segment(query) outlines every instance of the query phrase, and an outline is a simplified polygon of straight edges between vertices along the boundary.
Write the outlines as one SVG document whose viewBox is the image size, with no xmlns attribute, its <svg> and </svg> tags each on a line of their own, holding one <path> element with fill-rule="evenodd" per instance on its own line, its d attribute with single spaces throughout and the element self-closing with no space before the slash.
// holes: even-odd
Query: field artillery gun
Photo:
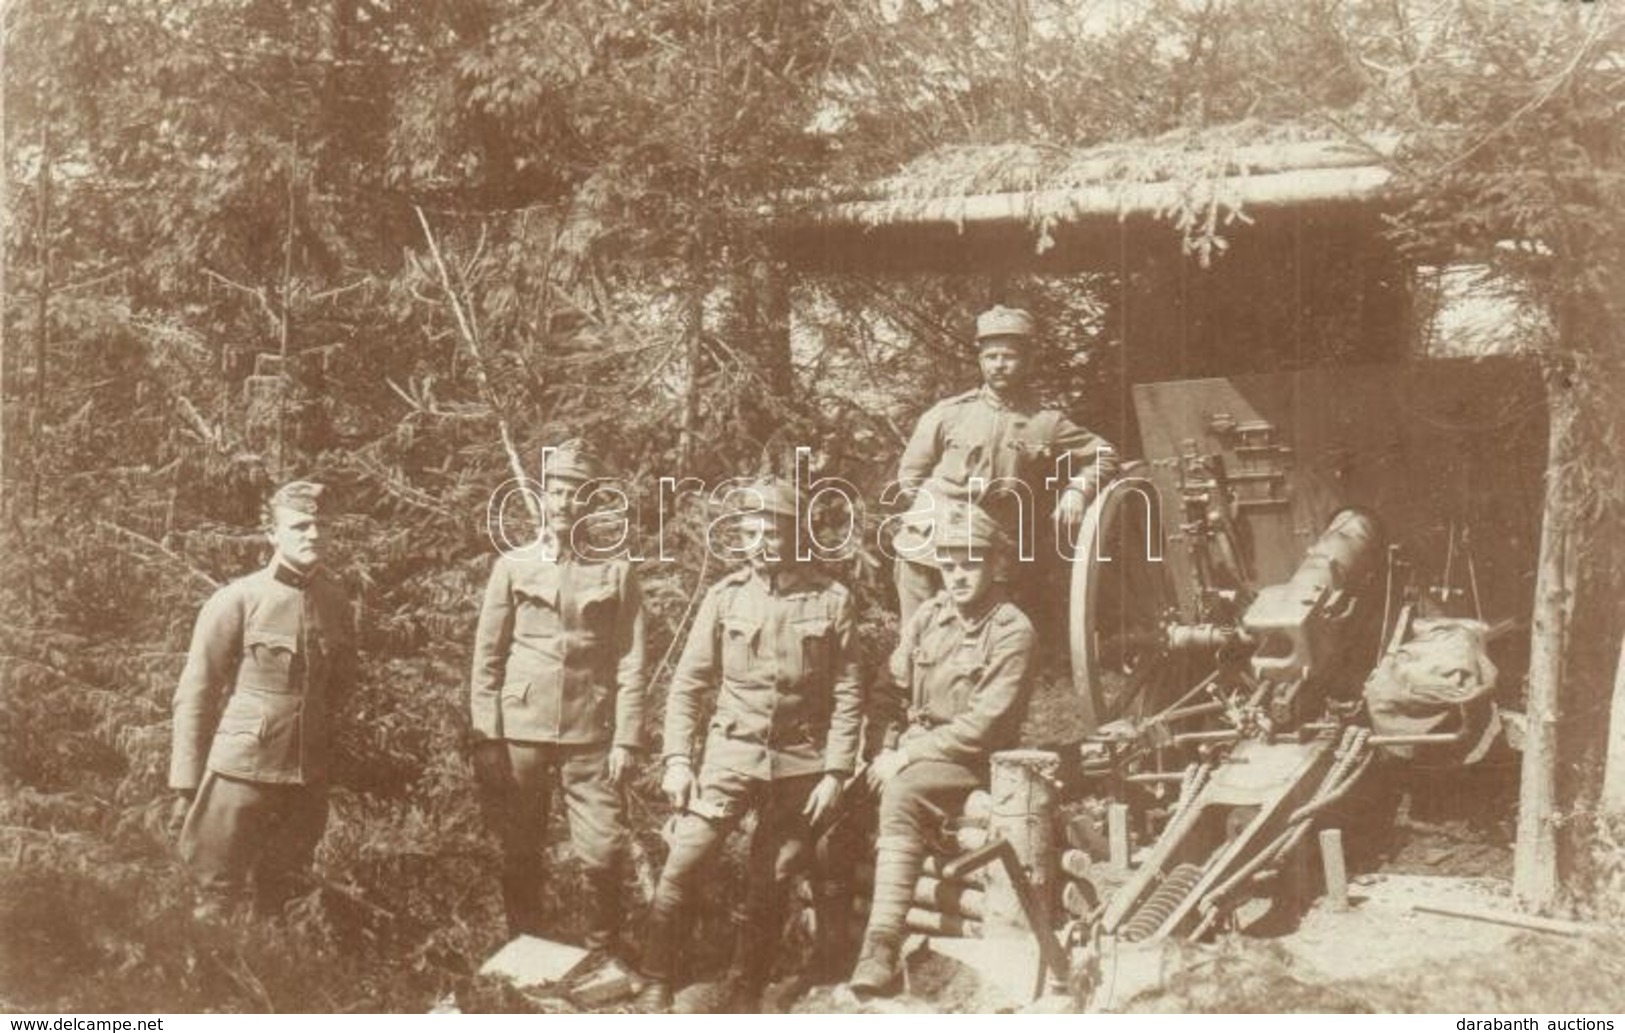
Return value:
<svg viewBox="0 0 1625 1033">
<path fill-rule="evenodd" d="M 1540 500 L 1540 385 L 1517 364 L 1436 362 L 1140 385 L 1135 389 L 1143 462 L 1133 465 L 1086 513 L 1071 562 L 1069 642 L 1082 736 L 1044 749 L 1059 759 L 1056 833 L 1039 843 L 1021 832 L 1044 822 L 1016 822 L 1000 833 L 1015 840 L 1027 877 L 1049 914 L 1045 929 L 1029 928 L 1046 956 L 1055 927 L 1085 971 L 1113 944 L 1195 940 L 1226 928 L 1257 932 L 1289 925 L 1317 888 L 1311 866 L 1316 829 L 1343 825 L 1352 797 L 1386 751 L 1430 751 L 1433 762 L 1458 763 L 1489 723 L 1461 712 L 1488 703 L 1488 692 L 1463 693 L 1426 720 L 1375 721 L 1368 686 L 1422 636 L 1423 625 L 1513 627 L 1526 618 Z M 915 928 L 981 969 L 1012 953 L 1007 939 L 978 950 L 949 939 L 951 922 Z M 940 862 L 948 879 L 963 877 L 978 847 L 949 843 Z M 999 897 L 985 893 L 973 935 L 998 936 L 986 911 Z M 1496 662 L 1515 674 L 1517 636 L 1506 637 Z M 1482 648 L 1489 634 L 1466 635 L 1468 651 Z M 1472 549 L 1474 540 L 1497 543 L 1494 552 Z"/>
<path fill-rule="evenodd" d="M 1213 655 L 1215 668 L 1189 691 L 1143 720 L 1128 715 L 1105 725 L 1082 745 L 1085 776 L 1093 775 L 1119 800 L 1137 799 L 1129 789 L 1179 787 L 1156 843 L 1133 874 L 1114 892 L 1099 919 L 1099 932 L 1133 941 L 1175 936 L 1199 937 L 1259 886 L 1278 876 L 1322 811 L 1344 797 L 1371 761 L 1369 731 L 1351 722 L 1355 710 L 1326 693 L 1318 672 L 1335 670 L 1363 616 L 1359 588 L 1370 579 L 1374 556 L 1383 550 L 1375 520 L 1357 510 L 1342 510 L 1288 581 L 1261 589 L 1235 624 L 1164 624 L 1162 651 Z M 1157 763 L 1169 755 L 1190 759 L 1176 775 Z"/>
<path fill-rule="evenodd" d="M 1491 724 L 1494 665 L 1465 662 L 1460 711 L 1439 720 L 1372 722 L 1371 689 L 1420 636 L 1446 634 L 1482 652 L 1485 613 L 1512 616 L 1495 630 L 1514 626 L 1528 604 L 1520 589 L 1534 550 L 1475 558 L 1467 525 L 1498 543 L 1532 545 L 1539 454 L 1477 433 L 1510 421 L 1474 423 L 1530 389 L 1507 371 L 1446 363 L 1142 385 L 1134 393 L 1147 463 L 1135 466 L 1089 510 L 1072 563 L 1071 649 L 1077 696 L 1092 728 L 1077 751 L 1081 771 L 1071 795 L 1085 798 L 1103 822 L 1082 821 L 1098 856 L 1062 868 L 1087 868 L 1089 877 L 1068 888 L 1072 942 L 1195 940 L 1221 927 L 1254 928 L 1267 915 L 1290 920 L 1311 893 L 1309 833 L 1342 805 L 1385 746 L 1457 761 Z M 1520 425 L 1511 440 L 1528 445 L 1532 428 Z M 1502 493 L 1493 507 L 1482 504 L 1495 485 Z M 1149 845 L 1132 851 L 1131 830 Z"/>
</svg>

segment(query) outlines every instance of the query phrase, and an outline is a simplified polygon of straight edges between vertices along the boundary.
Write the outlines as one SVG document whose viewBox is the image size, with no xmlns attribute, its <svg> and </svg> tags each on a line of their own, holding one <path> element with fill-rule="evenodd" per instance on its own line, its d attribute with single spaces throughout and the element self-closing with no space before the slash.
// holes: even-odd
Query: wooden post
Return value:
<svg viewBox="0 0 1625 1033">
<path fill-rule="evenodd" d="M 1054 883 L 1056 782 L 1060 759 L 1054 752 L 1035 750 L 1015 750 L 998 752 L 992 757 L 989 835 L 1009 841 L 1032 886 L 1041 908 L 1049 908 Z M 988 936 L 1031 935 L 1016 892 L 1004 870 L 997 865 L 988 868 L 985 931 Z"/>
<path fill-rule="evenodd" d="M 1608 734 L 1608 741 L 1603 784 L 1600 801 L 1601 809 L 1608 813 L 1625 814 L 1625 639 L 1622 639 L 1619 658 L 1614 680 Z"/>
<path fill-rule="evenodd" d="M 1320 852 L 1328 902 L 1333 911 L 1346 911 L 1349 907 L 1348 884 L 1345 858 L 1340 829 L 1324 829 L 1319 834 Z"/>
<path fill-rule="evenodd" d="M 1522 768 L 1513 885 L 1514 895 L 1526 909 L 1541 910 L 1555 904 L 1559 890 L 1555 823 L 1557 746 L 1557 723 L 1560 711 L 1564 665 L 1577 571 L 1568 524 L 1567 462 L 1576 408 L 1573 389 L 1562 387 L 1564 377 L 1553 373 L 1557 381 L 1549 389 L 1549 447 L 1528 676 L 1527 720 Z"/>
</svg>

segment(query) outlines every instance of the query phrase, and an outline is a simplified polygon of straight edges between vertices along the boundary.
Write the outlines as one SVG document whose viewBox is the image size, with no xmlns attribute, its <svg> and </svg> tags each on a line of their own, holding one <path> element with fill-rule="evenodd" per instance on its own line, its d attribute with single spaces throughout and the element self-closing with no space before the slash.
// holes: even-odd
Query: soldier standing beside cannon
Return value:
<svg viewBox="0 0 1625 1033">
<path fill-rule="evenodd" d="M 1015 743 L 1030 692 L 1035 634 L 1027 617 L 1007 600 L 997 569 L 1008 556 L 1008 542 L 992 517 L 975 507 L 956 502 L 937 512 L 932 539 L 946 588 L 919 608 L 905 626 L 890 665 L 893 711 L 906 708 L 907 722 L 893 721 L 882 737 L 884 748 L 867 767 L 867 782 L 880 794 L 872 905 L 859 959 L 848 985 L 857 993 L 882 994 L 895 991 L 900 975 L 899 952 L 905 929 L 905 920 L 931 837 L 943 814 L 957 814 L 968 794 L 986 784 L 990 755 Z"/>
<path fill-rule="evenodd" d="M 695 1011 L 757 1011 L 782 931 L 781 906 L 788 880 L 811 859 L 815 830 L 832 811 L 856 762 L 863 700 L 856 659 L 852 601 L 845 587 L 794 556 L 798 504 L 792 484 L 767 479 L 743 490 L 756 501 L 738 519 L 738 528 L 749 544 L 749 566 L 715 583 L 700 606 L 672 681 L 666 704 L 663 789 L 677 812 L 669 839 L 671 846 L 652 904 L 642 966 L 651 980 L 639 999 L 647 1011 L 671 1007 L 673 982 L 687 934 L 681 919 L 718 847 L 752 810 L 758 819 L 749 847 L 743 897 L 734 914 L 734 951 L 727 978 L 689 1006 Z M 702 719 L 701 697 L 715 691 L 716 708 L 707 725 Z M 697 776 L 694 757 L 697 732 L 707 728 Z"/>
<path fill-rule="evenodd" d="M 352 615 L 344 589 L 322 566 L 323 543 L 319 528 L 322 485 L 298 480 L 278 488 L 263 509 L 264 528 L 275 552 L 267 567 L 220 588 L 201 609 L 174 699 L 170 785 L 177 793 L 175 809 L 181 857 L 203 891 L 200 917 L 224 914 L 252 888 L 255 910 L 274 914 L 298 891 L 326 825 L 330 744 L 334 716 L 355 675 Z"/>
<path fill-rule="evenodd" d="M 619 788 L 643 743 L 645 680 L 644 620 L 637 571 L 627 559 L 591 559 L 577 552 L 589 514 L 585 487 L 602 475 L 598 463 L 577 441 L 558 447 L 543 470 L 545 529 L 533 548 L 499 556 L 493 565 L 477 626 L 470 689 L 475 771 L 487 820 L 500 834 L 503 853 L 502 887 L 510 934 L 542 934 L 543 853 L 553 780 L 557 778 L 565 800 L 572 843 L 587 871 L 585 944 L 609 952 L 617 948 L 622 918 L 622 884 L 629 845 Z"/>
<path fill-rule="evenodd" d="M 1053 510 L 1056 521 L 1069 531 L 1077 526 L 1089 502 L 1116 470 L 1111 444 L 1056 410 L 1042 407 L 1032 387 L 1031 353 L 1035 330 L 1033 318 L 1025 310 L 996 306 L 977 317 L 976 336 L 983 386 L 937 403 L 920 418 L 900 459 L 897 482 L 906 491 L 907 511 L 893 520 L 898 530 L 893 542 L 901 626 L 941 585 L 929 553 L 933 512 L 949 502 L 969 502 L 985 508 L 1013 544 L 1027 543 L 1017 558 L 1045 558 L 1034 537 L 1039 517 L 1050 515 L 1039 502 L 1052 496 L 1046 481 L 1062 473 L 1069 477 Z M 1032 617 L 1035 601 L 1029 597 L 1038 579 L 1025 577 L 1017 595 Z"/>
</svg>

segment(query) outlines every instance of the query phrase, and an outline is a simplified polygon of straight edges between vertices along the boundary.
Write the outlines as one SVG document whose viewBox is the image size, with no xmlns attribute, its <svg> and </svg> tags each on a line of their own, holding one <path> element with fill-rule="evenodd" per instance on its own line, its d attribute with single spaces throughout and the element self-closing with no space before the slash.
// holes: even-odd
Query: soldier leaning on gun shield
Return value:
<svg viewBox="0 0 1625 1033">
<path fill-rule="evenodd" d="M 204 896 L 199 916 L 223 915 L 252 888 L 256 910 L 274 913 L 300 888 L 326 824 L 330 743 L 334 717 L 355 676 L 352 614 L 343 588 L 323 567 L 321 485 L 298 480 L 278 488 L 263 508 L 264 528 L 275 553 L 267 567 L 222 587 L 204 604 L 196 623 L 187 660 L 175 694 L 170 784 L 177 794 L 174 814 L 181 856 Z"/>
<path fill-rule="evenodd" d="M 645 697 L 645 632 L 639 580 L 633 564 L 625 559 L 594 559 L 577 553 L 577 539 L 590 515 L 584 487 L 602 477 L 601 465 L 578 440 L 559 445 L 543 470 L 545 528 L 534 548 L 498 557 L 492 569 L 477 625 L 470 686 L 475 772 L 487 821 L 500 835 L 503 853 L 502 889 L 510 934 L 543 935 L 544 848 L 554 778 L 562 789 L 573 847 L 587 871 L 585 943 L 590 949 L 613 952 L 619 947 L 624 873 L 629 847 L 620 790 L 642 747 Z"/>
<path fill-rule="evenodd" d="M 738 529 L 752 546 L 748 566 L 716 583 L 705 595 L 677 665 L 666 703 L 663 788 L 677 812 L 670 836 L 671 847 L 651 908 L 642 967 L 651 980 L 639 1000 L 645 1010 L 668 1009 L 687 932 L 680 920 L 723 841 L 750 811 L 758 816 L 746 863 L 744 894 L 734 914 L 734 950 L 727 978 L 679 1002 L 696 1011 L 757 1011 L 769 976 L 783 924 L 779 917 L 787 882 L 812 861 L 814 834 L 832 812 L 856 762 L 863 699 L 856 658 L 851 597 L 843 585 L 793 556 L 798 502 L 791 484 L 769 479 L 744 489 L 756 503 L 738 519 Z M 716 708 L 708 723 L 702 721 L 701 698 L 716 693 Z M 695 772 L 694 746 L 700 729 L 706 729 L 701 762 Z"/>
<path fill-rule="evenodd" d="M 955 503 L 938 512 L 931 532 L 945 589 L 920 607 L 906 625 L 890 665 L 890 686 L 879 687 L 877 705 L 889 698 L 894 716 L 883 736 L 884 749 L 867 765 L 866 782 L 880 794 L 872 905 L 860 956 L 848 985 L 856 992 L 879 995 L 896 991 L 900 977 L 899 954 L 907 914 L 928 846 L 943 813 L 957 813 L 970 793 L 987 783 L 989 758 L 995 751 L 1015 744 L 1031 690 L 1035 633 L 1027 617 L 1006 599 L 998 568 L 1008 555 L 1008 542 L 994 519 L 977 507 Z"/>
<path fill-rule="evenodd" d="M 1020 543 L 1024 515 L 1019 495 L 1035 500 L 1051 497 L 1046 482 L 1064 467 L 1071 472 L 1055 505 L 1054 518 L 1066 531 L 1077 527 L 1089 502 L 1115 473 L 1116 465 L 1111 444 L 1057 410 L 1043 407 L 1034 388 L 1033 347 L 1036 339 L 1034 319 L 1026 310 L 996 306 L 977 316 L 976 343 L 984 385 L 939 402 L 920 417 L 900 459 L 897 482 L 907 493 L 908 510 L 892 519 L 898 529 L 892 544 L 898 556 L 894 569 L 902 625 L 940 588 L 940 578 L 927 554 L 934 509 L 949 502 L 977 504 L 986 509 L 1012 543 Z M 1051 555 L 1040 545 L 1035 554 L 1039 562 L 1024 573 L 1020 601 L 1030 614 L 1046 605 L 1033 597 Z"/>
</svg>

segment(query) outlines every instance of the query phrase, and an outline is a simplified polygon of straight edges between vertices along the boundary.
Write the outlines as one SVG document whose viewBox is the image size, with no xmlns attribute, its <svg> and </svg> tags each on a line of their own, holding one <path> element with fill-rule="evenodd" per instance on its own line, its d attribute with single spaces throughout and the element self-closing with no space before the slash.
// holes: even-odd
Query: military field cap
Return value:
<svg viewBox="0 0 1625 1033">
<path fill-rule="evenodd" d="M 978 315 L 976 326 L 976 339 L 978 344 L 992 339 L 1016 337 L 1024 338 L 1033 336 L 1035 332 L 1035 324 L 1032 316 L 1025 310 L 997 305 Z"/>
<path fill-rule="evenodd" d="M 314 482 L 298 480 L 284 484 L 273 493 L 268 501 L 268 506 L 272 509 L 281 507 L 307 514 L 314 515 L 318 513 L 320 497 L 324 490 L 324 486 Z"/>
<path fill-rule="evenodd" d="M 741 484 L 729 493 L 730 500 L 741 509 L 741 516 L 756 512 L 763 512 L 795 519 L 800 515 L 794 483 L 777 477 L 767 476 Z"/>
<path fill-rule="evenodd" d="M 933 518 L 932 545 L 939 552 L 950 549 L 996 550 L 1008 546 L 1008 539 L 996 521 L 980 507 L 968 503 L 954 502 L 943 508 Z"/>
<path fill-rule="evenodd" d="M 584 482 L 596 480 L 603 476 L 601 463 L 590 451 L 582 438 L 572 438 L 554 446 L 555 450 L 545 458 L 544 475 L 548 477 Z"/>
</svg>

